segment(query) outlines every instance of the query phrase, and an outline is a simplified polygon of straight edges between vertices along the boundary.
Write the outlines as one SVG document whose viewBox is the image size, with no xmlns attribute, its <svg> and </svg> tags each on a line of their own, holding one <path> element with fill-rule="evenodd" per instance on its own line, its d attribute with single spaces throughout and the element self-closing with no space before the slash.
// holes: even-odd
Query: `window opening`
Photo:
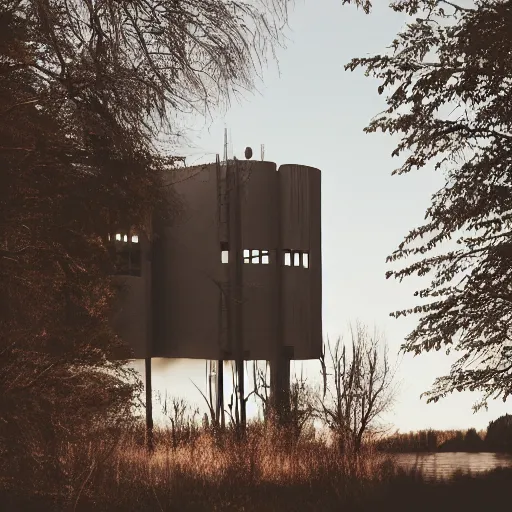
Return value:
<svg viewBox="0 0 512 512">
<path fill-rule="evenodd" d="M 284 249 L 284 266 L 289 266 L 298 267 L 309 268 L 309 253 L 306 251 L 294 250 Z"/>
<path fill-rule="evenodd" d="M 141 249 L 139 241 L 139 236 L 135 234 L 130 234 L 130 232 L 119 232 L 114 235 L 108 234 L 109 245 L 112 259 L 115 267 L 115 274 L 120 275 L 124 275 L 141 276 Z"/>
<path fill-rule="evenodd" d="M 228 264 L 229 262 L 229 248 L 227 243 L 225 242 L 221 242 L 221 262 L 224 264 Z"/>
<path fill-rule="evenodd" d="M 243 252 L 243 257 L 244 263 L 248 264 L 252 263 L 253 264 L 270 264 L 270 250 L 250 249 L 245 249 Z"/>
</svg>

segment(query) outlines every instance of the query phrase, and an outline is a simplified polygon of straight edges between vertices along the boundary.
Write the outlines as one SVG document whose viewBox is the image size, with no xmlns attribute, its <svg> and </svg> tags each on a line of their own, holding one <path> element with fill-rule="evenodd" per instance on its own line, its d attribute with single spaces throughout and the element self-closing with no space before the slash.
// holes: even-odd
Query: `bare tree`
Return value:
<svg viewBox="0 0 512 512">
<path fill-rule="evenodd" d="M 288 0 L 255 0 L 248 2 L 225 0 L 133 0 L 126 2 L 111 0 L 6 0 L 9 10 L 28 25 L 31 48 L 29 57 L 12 64 L 35 71 L 47 87 L 40 87 L 56 101 L 71 100 L 68 115 L 114 120 L 118 126 L 129 126 L 139 142 L 155 135 L 162 129 L 174 134 L 173 121 L 177 112 L 198 112 L 205 115 L 213 107 L 224 104 L 241 91 L 254 89 L 254 75 L 260 71 L 267 58 L 283 40 L 281 29 L 287 22 Z"/>
<path fill-rule="evenodd" d="M 264 369 L 258 366 L 258 361 L 253 361 L 253 387 L 254 393 L 258 400 L 259 400 L 263 415 L 264 422 L 268 419 L 270 399 L 269 368 L 269 361 L 266 361 Z"/>
<path fill-rule="evenodd" d="M 239 362 L 232 361 L 231 367 L 232 381 L 232 390 L 230 395 L 230 399 L 227 405 L 229 409 L 225 410 L 229 417 L 231 426 L 240 434 L 244 432 L 246 424 L 245 413 L 241 409 L 245 410 L 247 402 L 251 396 L 255 393 L 254 389 L 247 394 L 243 393 L 243 389 L 240 385 L 240 374 L 238 366 Z M 241 364 L 245 364 L 245 373 L 247 373 L 247 362 L 241 362 Z"/>
<path fill-rule="evenodd" d="M 350 327 L 351 341 L 349 345 L 345 344 L 342 338 L 338 338 L 333 348 L 328 340 L 320 359 L 323 382 L 323 391 L 318 398 L 317 413 L 333 433 L 342 450 L 359 452 L 364 436 L 375 428 L 378 417 L 390 407 L 393 401 L 395 390 L 393 383 L 394 372 L 389 363 L 387 346 L 384 340 L 378 332 L 370 334 L 365 326 L 357 322 L 355 327 Z M 328 361 L 326 361 L 326 346 L 328 354 Z"/>
<path fill-rule="evenodd" d="M 283 426 L 289 429 L 293 439 L 298 440 L 305 432 L 308 426 L 312 427 L 315 414 L 315 400 L 316 396 L 312 386 L 309 385 L 301 370 L 300 376 L 295 375 L 290 384 L 289 398 L 289 402 L 284 413 L 284 419 Z M 272 421 L 273 415 L 277 412 L 272 410 L 269 379 L 269 362 L 266 361 L 264 369 L 258 366 L 257 362 L 253 361 L 253 389 L 252 393 L 256 396 L 262 409 L 264 422 Z"/>
<path fill-rule="evenodd" d="M 171 436 L 171 444 L 174 450 L 181 444 L 192 440 L 198 436 L 197 418 L 199 415 L 199 407 L 192 408 L 183 398 L 173 397 L 168 397 L 166 392 L 163 398 L 159 392 L 157 397 L 162 407 L 162 413 L 170 420 L 171 426 L 170 434 Z"/>
<path fill-rule="evenodd" d="M 295 376 L 290 385 L 288 416 L 288 424 L 294 440 L 298 440 L 305 437 L 315 430 L 313 423 L 315 416 L 315 401 L 316 395 L 310 383 L 309 385 L 301 370 L 300 376 Z"/>
</svg>

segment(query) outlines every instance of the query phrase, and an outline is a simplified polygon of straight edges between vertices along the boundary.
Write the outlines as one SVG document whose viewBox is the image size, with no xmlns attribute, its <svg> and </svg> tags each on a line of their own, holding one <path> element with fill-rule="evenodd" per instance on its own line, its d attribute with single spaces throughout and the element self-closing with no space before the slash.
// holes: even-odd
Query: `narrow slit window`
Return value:
<svg viewBox="0 0 512 512">
<path fill-rule="evenodd" d="M 262 251 L 261 252 L 261 263 L 264 264 L 269 264 L 269 252 L 268 250 L 264 250 Z"/>
<path fill-rule="evenodd" d="M 228 264 L 229 262 L 229 248 L 227 243 L 225 242 L 221 242 L 221 260 L 222 264 Z"/>
<path fill-rule="evenodd" d="M 286 249 L 283 251 L 284 255 L 284 266 L 289 266 L 307 268 L 310 266 L 309 253 L 308 251 Z"/>
<path fill-rule="evenodd" d="M 244 259 L 244 263 L 248 263 L 247 264 L 251 262 L 250 250 L 246 249 L 244 249 L 243 254 Z"/>
<path fill-rule="evenodd" d="M 260 262 L 260 254 L 259 250 L 252 250 L 252 255 L 251 262 L 254 264 L 259 264 Z"/>
</svg>

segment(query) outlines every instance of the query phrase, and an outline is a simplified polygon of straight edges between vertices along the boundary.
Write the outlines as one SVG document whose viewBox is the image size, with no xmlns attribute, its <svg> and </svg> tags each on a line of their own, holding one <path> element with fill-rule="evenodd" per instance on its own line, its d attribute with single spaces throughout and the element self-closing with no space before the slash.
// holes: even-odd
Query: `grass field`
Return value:
<svg viewBox="0 0 512 512">
<path fill-rule="evenodd" d="M 417 473 L 404 471 L 395 464 L 392 455 L 379 452 L 368 446 L 357 456 L 343 455 L 322 440 L 291 442 L 288 436 L 260 428 L 252 428 L 243 441 L 231 433 L 219 437 L 200 430 L 183 442 L 173 442 L 170 432 L 157 431 L 155 452 L 151 455 L 146 452 L 140 435 L 128 434 L 112 439 L 60 447 L 57 464 L 50 470 L 43 464 L 34 466 L 24 479 L 4 484 L 1 511 L 58 511 L 62 510 L 93 511 L 298 511 L 387 510 L 404 511 L 451 510 L 498 510 L 498 504 L 509 501 L 512 470 L 501 470 L 476 477 L 460 475 L 449 481 L 427 482 Z"/>
</svg>

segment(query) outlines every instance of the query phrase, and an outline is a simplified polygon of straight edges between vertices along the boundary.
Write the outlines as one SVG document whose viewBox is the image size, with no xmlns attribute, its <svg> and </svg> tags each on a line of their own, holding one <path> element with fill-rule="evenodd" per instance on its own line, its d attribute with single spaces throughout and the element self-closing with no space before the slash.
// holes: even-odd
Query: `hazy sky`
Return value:
<svg viewBox="0 0 512 512">
<path fill-rule="evenodd" d="M 265 71 L 257 93 L 248 94 L 225 113 L 216 113 L 214 121 L 198 123 L 189 135 L 194 147 L 181 148 L 189 164 L 213 161 L 216 153 L 222 154 L 224 125 L 231 131 L 234 155 L 242 159 L 245 146 L 251 146 L 258 159 L 260 144 L 265 143 L 265 159 L 278 163 L 298 163 L 318 167 L 322 172 L 323 329 L 324 333 L 332 339 L 345 332 L 348 321 L 357 319 L 385 331 L 392 358 L 396 357 L 399 347 L 416 322 L 414 317 L 396 319 L 389 317 L 389 312 L 416 304 L 412 295 L 420 281 L 412 279 L 401 283 L 385 279 L 385 273 L 389 268 L 385 260 L 411 228 L 421 223 L 431 196 L 444 182 L 431 168 L 406 176 L 390 176 L 399 161 L 390 157 L 397 140 L 385 134 L 364 135 L 363 129 L 372 117 L 384 109 L 384 98 L 377 94 L 377 82 L 358 71 L 352 73 L 344 71 L 343 66 L 353 57 L 371 55 L 385 50 L 405 21 L 405 17 L 388 9 L 386 1 L 377 1 L 373 13 L 368 16 L 352 7 L 341 7 L 341 0 L 297 1 L 290 17 L 287 48 L 278 51 L 279 69 L 273 64 Z M 485 428 L 490 420 L 511 410 L 510 400 L 504 404 L 501 400 L 491 404 L 489 410 L 474 414 L 470 406 L 479 398 L 475 393 L 458 393 L 436 404 L 427 404 L 419 395 L 428 389 L 436 377 L 447 373 L 454 358 L 441 352 L 415 357 L 408 355 L 402 357 L 398 374 L 400 389 L 393 412 L 385 418 L 402 431 L 424 428 Z M 153 388 L 172 395 L 184 397 L 202 407 L 201 398 L 191 381 L 205 389 L 204 362 L 183 360 L 163 367 L 157 360 L 154 365 Z M 304 364 L 312 379 L 317 374 L 318 362 Z M 158 418 L 158 402 L 154 410 Z"/>
</svg>

